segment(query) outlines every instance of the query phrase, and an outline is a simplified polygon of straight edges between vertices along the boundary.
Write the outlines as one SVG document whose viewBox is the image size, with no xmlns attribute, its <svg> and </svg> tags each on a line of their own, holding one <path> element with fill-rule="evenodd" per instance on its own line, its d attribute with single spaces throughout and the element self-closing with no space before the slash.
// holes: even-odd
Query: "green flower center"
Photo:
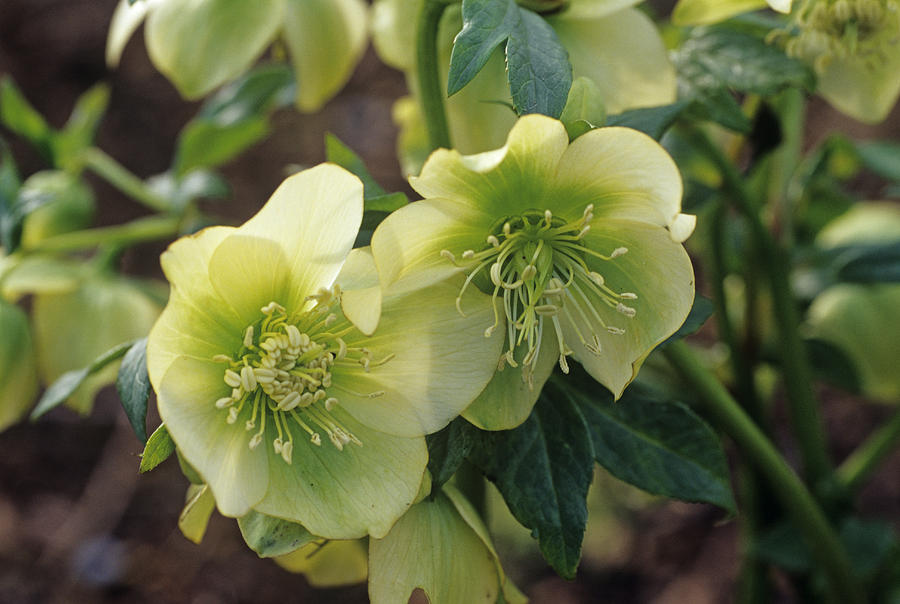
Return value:
<svg viewBox="0 0 900 604">
<path fill-rule="evenodd" d="M 788 40 L 785 48 L 790 55 L 801 57 L 815 57 L 815 67 L 821 71 L 834 59 L 854 57 L 862 59 L 873 68 L 887 60 L 887 51 L 900 43 L 900 3 L 896 0 L 806 0 L 797 11 L 795 21 L 797 29 L 795 36 Z"/>
<path fill-rule="evenodd" d="M 273 301 L 261 309 L 261 318 L 244 329 L 240 351 L 235 356 L 219 355 L 214 359 L 228 365 L 224 372 L 224 382 L 233 389 L 231 395 L 215 401 L 216 408 L 228 410 L 226 420 L 230 425 L 245 416 L 245 430 L 255 433 L 249 439 L 249 447 L 254 450 L 263 440 L 268 422 L 273 422 L 277 433 L 272 443 L 275 451 L 290 465 L 292 457 L 294 433 L 298 428 L 308 434 L 312 443 L 321 447 L 322 431 L 338 450 L 351 443 L 361 447 L 363 443 L 330 412 L 340 403 L 333 390 L 342 390 L 356 394 L 332 382 L 332 372 L 336 365 L 360 366 L 366 371 L 389 360 L 373 363 L 370 351 L 365 348 L 348 346 L 343 338 L 356 329 L 348 321 L 339 319 L 332 309 L 339 303 L 340 291 L 336 285 L 332 290 L 323 290 L 307 299 L 315 302 L 313 308 L 289 317 L 284 307 Z M 384 393 L 375 392 L 359 396 L 374 398 Z"/>
<path fill-rule="evenodd" d="M 460 314 L 463 293 L 474 280 L 482 290 L 492 293 L 495 321 L 484 332 L 488 338 L 500 324 L 499 307 L 503 308 L 506 319 L 508 348 L 500 358 L 500 370 L 507 364 L 518 367 L 513 351 L 524 344 L 526 352 L 522 360 L 523 379 L 532 386 L 534 368 L 544 335 L 545 322 L 552 323 L 559 346 L 559 366 L 568 374 L 567 356 L 573 352 L 565 341 L 561 320 L 566 322 L 586 349 L 597 355 L 601 355 L 601 341 L 595 325 L 614 335 L 625 334 L 624 328 L 607 324 L 596 307 L 599 301 L 628 319 L 634 317 L 637 311 L 626 303 L 638 298 L 633 292 L 617 293 L 608 287 L 603 276 L 590 268 L 585 258 L 592 257 L 610 261 L 627 253 L 627 248 L 619 247 L 606 256 L 585 246 L 583 241 L 593 219 L 593 205 L 589 204 L 579 219 L 570 221 L 553 216 L 551 210 L 528 211 L 520 215 L 501 219 L 486 239 L 486 245 L 481 251 L 463 250 L 460 261 L 447 249 L 440 254 L 456 264 L 470 269 L 456 301 Z"/>
</svg>

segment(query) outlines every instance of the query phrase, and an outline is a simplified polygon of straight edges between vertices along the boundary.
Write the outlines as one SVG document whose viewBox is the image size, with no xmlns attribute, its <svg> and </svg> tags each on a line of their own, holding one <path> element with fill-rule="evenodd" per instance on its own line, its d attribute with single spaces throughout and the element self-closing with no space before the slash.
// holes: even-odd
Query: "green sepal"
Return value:
<svg viewBox="0 0 900 604">
<path fill-rule="evenodd" d="M 147 370 L 146 355 L 147 338 L 142 338 L 134 343 L 126 353 L 121 364 L 116 382 L 116 388 L 127 417 L 139 440 L 143 443 L 147 442 L 146 421 L 147 408 L 151 389 Z"/>
<path fill-rule="evenodd" d="M 175 450 L 175 443 L 171 438 L 165 424 L 161 424 L 150 436 L 141 455 L 140 472 L 144 473 L 152 470 L 169 457 Z"/>
<path fill-rule="evenodd" d="M 253 511 L 237 520 L 243 538 L 248 546 L 262 558 L 281 556 L 292 552 L 318 539 L 300 524 L 280 519 Z"/>
</svg>

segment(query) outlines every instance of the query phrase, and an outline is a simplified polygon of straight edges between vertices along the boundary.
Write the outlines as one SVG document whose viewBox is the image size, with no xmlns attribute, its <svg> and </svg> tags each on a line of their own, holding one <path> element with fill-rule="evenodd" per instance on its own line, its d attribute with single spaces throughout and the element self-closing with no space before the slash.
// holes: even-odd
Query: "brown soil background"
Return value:
<svg viewBox="0 0 900 604">
<path fill-rule="evenodd" d="M 37 424 L 22 424 L 0 434 L 0 603 L 177 603 L 181 604 L 367 602 L 365 586 L 313 590 L 301 576 L 289 574 L 245 548 L 233 521 L 214 515 L 204 542 L 197 547 L 181 537 L 176 525 L 187 483 L 171 460 L 149 475 L 137 475 L 138 456 L 142 448 L 126 424 L 113 391 L 103 392 L 91 417 L 81 419 L 66 410 L 56 410 Z M 535 603 L 713 603 L 733 601 L 738 562 L 735 521 L 724 521 L 721 511 L 705 506 L 649 500 L 602 474 L 594 494 L 595 516 L 587 534 L 585 557 L 575 582 L 559 580 L 522 538 L 503 538 L 499 544 L 510 573 Z M 140 33 L 128 45 L 119 71 L 108 72 L 103 60 L 106 31 L 116 0 L 0 0 L 0 73 L 12 75 L 33 105 L 56 126 L 63 124 L 77 96 L 101 79 L 112 84 L 112 101 L 97 144 L 141 177 L 159 173 L 168 168 L 177 134 L 199 105 L 184 102 L 149 63 Z M 406 90 L 401 74 L 380 64 L 370 49 L 347 88 L 318 115 L 302 115 L 287 109 L 273 118 L 273 135 L 223 170 L 234 191 L 231 200 L 210 207 L 227 222 L 238 224 L 253 214 L 284 177 L 287 164 L 312 165 L 324 160 L 323 135 L 331 131 L 362 155 L 376 179 L 389 190 L 405 189 L 394 154 L 395 133 L 390 118 L 391 103 Z M 825 413 L 837 460 L 888 415 L 887 410 L 827 390 Z M 861 494 L 860 509 L 865 516 L 890 520 L 896 528 L 900 519 L 900 458 L 896 454 Z M 811 106 L 810 143 L 837 128 L 857 137 L 899 138 L 900 128 L 897 111 L 887 127 L 863 127 L 843 119 L 818 101 Z M 97 224 L 113 224 L 143 215 L 142 208 L 97 179 L 92 179 L 100 205 Z M 134 274 L 159 276 L 160 243 L 135 249 L 124 258 L 124 269 Z M 24 175 L 43 168 L 37 155 L 18 141 L 12 145 Z M 782 579 L 774 601 L 797 601 Z"/>
</svg>

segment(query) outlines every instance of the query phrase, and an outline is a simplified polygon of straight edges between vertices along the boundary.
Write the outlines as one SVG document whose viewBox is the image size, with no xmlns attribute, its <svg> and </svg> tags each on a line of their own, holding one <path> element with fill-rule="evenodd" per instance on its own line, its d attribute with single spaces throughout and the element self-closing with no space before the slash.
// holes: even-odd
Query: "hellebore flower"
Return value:
<svg viewBox="0 0 900 604">
<path fill-rule="evenodd" d="M 144 0 L 133 3 L 121 0 L 112 18 L 107 45 L 107 64 L 115 67 L 128 40 L 146 16 L 147 22 L 145 36 L 148 53 L 156 68 L 168 78 L 185 98 L 196 99 L 245 72 L 273 41 L 281 40 L 288 49 L 298 84 L 296 104 L 301 111 L 316 111 L 346 83 L 365 49 L 366 39 L 367 8 L 362 0 L 165 0 Z"/>
<path fill-rule="evenodd" d="M 676 79 L 663 42 L 652 20 L 633 7 L 639 0 L 573 0 L 558 11 L 544 16 L 568 52 L 575 78 L 586 77 L 596 85 L 608 113 L 617 113 L 627 109 L 667 104 L 676 99 Z M 502 146 L 516 119 L 515 113 L 496 101 L 511 102 L 502 44 L 471 82 L 446 101 L 449 128 L 454 148 L 469 155 Z M 417 87 L 414 72 L 414 16 L 418 0 L 376 0 L 373 9 L 373 42 L 382 60 L 389 65 L 405 72 L 410 90 L 415 98 Z M 429 150 L 415 142 L 425 138 L 421 114 L 416 100 L 405 98 L 397 102 L 393 117 L 400 127 L 398 144 L 401 160 L 406 173 L 417 173 Z M 441 78 L 445 87 L 453 40 L 463 26 L 459 5 L 451 5 L 446 10 L 441 22 L 438 38 L 439 61 L 443 70 Z"/>
<path fill-rule="evenodd" d="M 440 429 L 463 410 L 488 381 L 500 343 L 485 346 L 480 328 L 461 321 L 453 305 L 454 284 L 416 296 L 381 293 L 371 256 L 366 249 L 350 251 L 363 216 L 362 185 L 359 179 L 335 165 L 324 164 L 287 178 L 257 215 L 239 228 L 213 227 L 174 242 L 160 259 L 172 287 L 171 298 L 148 339 L 148 369 L 162 419 L 182 456 L 208 485 L 223 516 L 239 517 L 253 511 L 301 524 L 315 535 L 332 540 L 383 535 L 416 498 L 428 458 L 423 435 Z"/>
<path fill-rule="evenodd" d="M 672 22 L 677 25 L 704 25 L 724 20 L 741 13 L 758 10 L 767 6 L 773 10 L 783 13 L 790 13 L 792 0 L 679 0 L 672 12 Z"/>
<path fill-rule="evenodd" d="M 34 401 L 38 388 L 38 380 L 34 349 L 27 316 L 20 308 L 0 298 L 0 331 L 3 335 L 0 339 L 0 432 L 20 419 Z"/>
<path fill-rule="evenodd" d="M 373 604 L 385 604 L 408 601 L 413 590 L 421 587 L 431 603 L 457 602 L 493 604 L 500 601 L 516 604 L 523 603 L 527 600 L 504 574 L 484 523 L 466 499 L 451 486 L 445 485 L 439 492 L 415 505 L 397 523 L 385 538 L 369 540 L 369 595 Z"/>
<path fill-rule="evenodd" d="M 682 324 L 693 302 L 694 288 L 692 265 L 681 243 L 693 231 L 694 217 L 681 214 L 682 185 L 678 169 L 665 151 L 650 137 L 627 128 L 597 128 L 570 143 L 562 122 L 537 114 L 522 117 L 514 127 L 504 148 L 466 157 L 443 148 L 431 154 L 419 177 L 410 178 L 411 186 L 426 199 L 395 211 L 373 233 L 372 247 L 381 282 L 385 287 L 422 288 L 459 272 L 468 276 L 458 296 L 476 287 L 491 295 L 495 306 L 492 320 L 482 324 L 486 337 L 501 332 L 507 340 L 495 378 L 463 415 L 474 424 L 487 429 L 509 429 L 525 420 L 556 361 L 565 372 L 571 355 L 597 380 L 619 397 L 649 352 Z M 458 297 L 459 311 L 467 314 L 477 309 Z"/>
</svg>

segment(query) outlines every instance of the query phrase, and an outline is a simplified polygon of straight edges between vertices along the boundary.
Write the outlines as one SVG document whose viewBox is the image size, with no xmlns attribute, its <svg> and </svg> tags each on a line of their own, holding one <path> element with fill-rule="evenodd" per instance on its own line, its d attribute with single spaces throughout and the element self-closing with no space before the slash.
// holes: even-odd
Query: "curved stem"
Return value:
<svg viewBox="0 0 900 604">
<path fill-rule="evenodd" d="M 666 357 L 699 396 L 703 411 L 737 443 L 740 451 L 770 484 L 774 495 L 779 499 L 807 540 L 813 555 L 826 572 L 831 583 L 831 587 L 844 603 L 860 603 L 865 601 L 865 595 L 853 574 L 850 561 L 837 535 L 813 497 L 796 474 L 787 464 L 772 444 L 714 376 L 700 364 L 686 343 L 677 341 L 662 349 Z"/>
<path fill-rule="evenodd" d="M 82 156 L 85 165 L 120 191 L 136 200 L 151 209 L 158 211 L 169 211 L 171 207 L 169 201 L 150 190 L 142 180 L 130 172 L 113 158 L 98 148 L 92 147 L 85 150 Z"/>
<path fill-rule="evenodd" d="M 424 118 L 430 146 L 432 150 L 442 147 L 451 148 L 450 137 L 444 103 L 444 93 L 441 85 L 438 59 L 437 38 L 440 19 L 447 5 L 443 0 L 422 0 L 416 30 L 416 68 L 421 106 Z"/>
<path fill-rule="evenodd" d="M 121 225 L 76 231 L 47 238 L 30 247 L 26 252 L 51 252 L 56 253 L 77 251 L 102 246 L 125 246 L 140 242 L 157 240 L 175 236 L 179 234 L 182 220 L 178 217 L 166 216 L 154 216 L 135 220 Z"/>
<path fill-rule="evenodd" d="M 761 221 L 753 198 L 736 168 L 700 129 L 691 129 L 690 134 L 693 142 L 717 167 L 723 179 L 723 185 L 742 214 L 747 218 L 758 253 L 762 256 L 764 268 L 768 273 L 773 301 L 773 310 L 779 333 L 784 380 L 793 427 L 803 456 L 806 475 L 811 484 L 818 486 L 826 483 L 831 473 L 831 465 L 827 454 L 823 423 L 812 387 L 813 380 L 805 347 L 799 332 L 799 318 L 789 283 L 789 258 L 785 251 L 774 239 Z"/>
<path fill-rule="evenodd" d="M 856 490 L 877 468 L 880 462 L 888 455 L 895 450 L 900 442 L 900 412 L 896 412 L 890 420 L 876 431 L 841 464 L 836 471 L 836 476 L 840 484 L 849 490 Z"/>
</svg>

